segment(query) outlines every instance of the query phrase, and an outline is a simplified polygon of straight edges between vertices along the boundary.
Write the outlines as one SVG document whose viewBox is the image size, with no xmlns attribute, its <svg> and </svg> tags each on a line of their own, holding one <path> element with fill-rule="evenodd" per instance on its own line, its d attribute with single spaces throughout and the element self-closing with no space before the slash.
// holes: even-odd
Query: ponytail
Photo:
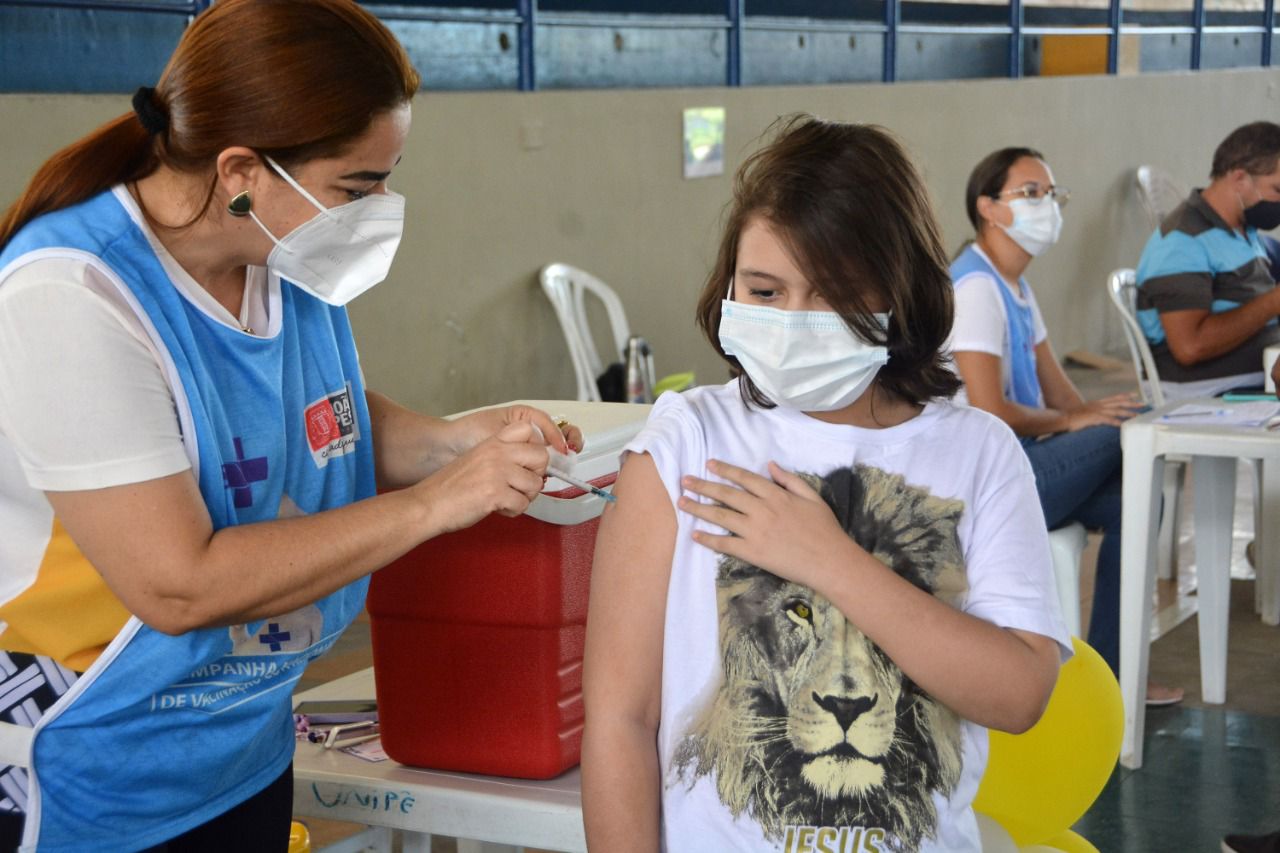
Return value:
<svg viewBox="0 0 1280 853">
<path fill-rule="evenodd" d="M 270 156 L 286 166 L 316 158 L 336 156 L 367 131 L 375 116 L 411 101 L 421 80 L 397 38 L 373 15 L 353 0 L 220 0 L 201 13 L 185 31 L 154 90 L 144 87 L 134 97 L 134 109 L 49 158 L 0 222 L 0 250 L 25 225 L 38 216 L 85 201 L 115 185 L 142 179 L 160 167 L 210 177 L 207 210 L 217 184 L 213 172 L 220 151 L 240 145 Z M 191 222 L 197 221 L 205 210 L 198 210 Z"/>
</svg>

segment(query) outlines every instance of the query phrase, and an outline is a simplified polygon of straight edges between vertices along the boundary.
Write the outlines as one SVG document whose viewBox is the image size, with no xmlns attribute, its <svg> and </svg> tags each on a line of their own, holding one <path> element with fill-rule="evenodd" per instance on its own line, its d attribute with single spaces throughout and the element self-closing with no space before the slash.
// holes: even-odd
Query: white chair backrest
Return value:
<svg viewBox="0 0 1280 853">
<path fill-rule="evenodd" d="M 1137 288 L 1135 270 L 1128 268 L 1114 270 L 1108 277 L 1108 292 L 1112 302 L 1121 316 L 1125 337 L 1133 362 L 1144 401 L 1151 406 L 1162 406 L 1165 400 L 1150 347 L 1137 316 Z"/>
<path fill-rule="evenodd" d="M 565 337 L 574 369 L 577 385 L 577 399 L 583 401 L 601 401 L 596 380 L 606 366 L 598 354 L 588 321 L 586 295 L 590 293 L 601 301 L 607 313 L 613 338 L 614 348 L 609 363 L 621 359 L 630 335 L 630 331 L 621 301 L 614 291 L 594 276 L 567 264 L 553 263 L 543 268 L 540 273 L 540 283 L 555 311 Z"/>
<path fill-rule="evenodd" d="M 1189 190 L 1163 170 L 1152 165 L 1142 165 L 1137 168 L 1135 177 L 1139 198 L 1146 212 L 1152 229 L 1158 228 L 1163 219 L 1188 197 Z"/>
</svg>

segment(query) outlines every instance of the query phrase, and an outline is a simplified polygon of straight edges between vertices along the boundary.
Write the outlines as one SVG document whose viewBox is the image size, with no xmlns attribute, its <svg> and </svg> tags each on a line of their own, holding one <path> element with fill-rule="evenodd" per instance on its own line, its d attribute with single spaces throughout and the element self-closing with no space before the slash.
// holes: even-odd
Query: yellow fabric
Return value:
<svg viewBox="0 0 1280 853">
<path fill-rule="evenodd" d="M 80 551 L 58 520 L 54 518 L 49 541 L 33 584 L 16 598 L 0 606 L 0 619 L 8 624 L 0 637 L 0 649 L 47 656 L 77 672 L 85 671 L 123 627 L 131 615 Z"/>
</svg>

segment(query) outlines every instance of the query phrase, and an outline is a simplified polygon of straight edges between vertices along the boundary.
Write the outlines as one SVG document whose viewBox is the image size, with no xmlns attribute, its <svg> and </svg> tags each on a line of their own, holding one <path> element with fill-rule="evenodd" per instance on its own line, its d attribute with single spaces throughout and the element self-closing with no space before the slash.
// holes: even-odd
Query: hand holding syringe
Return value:
<svg viewBox="0 0 1280 853">
<path fill-rule="evenodd" d="M 548 476 L 557 478 L 573 486 L 602 498 L 608 502 L 615 503 L 617 499 L 614 495 L 586 481 L 565 473 L 565 469 L 571 462 L 572 457 L 561 454 L 549 448 L 549 461 L 546 472 Z"/>
<path fill-rule="evenodd" d="M 570 455 L 562 454 L 548 444 L 548 464 L 546 470 L 546 476 L 557 478 L 570 485 L 597 496 L 610 503 L 616 503 L 616 496 L 584 480 L 567 473 L 567 469 L 571 467 L 573 458 L 575 454 L 570 444 Z M 563 430 L 569 425 L 567 420 L 561 417 L 556 419 L 556 426 Z"/>
<path fill-rule="evenodd" d="M 578 479 L 567 474 L 555 467 L 548 466 L 547 470 L 547 474 L 557 478 L 573 486 L 598 496 L 611 503 L 615 503 L 617 499 L 614 495 L 586 481 Z"/>
</svg>

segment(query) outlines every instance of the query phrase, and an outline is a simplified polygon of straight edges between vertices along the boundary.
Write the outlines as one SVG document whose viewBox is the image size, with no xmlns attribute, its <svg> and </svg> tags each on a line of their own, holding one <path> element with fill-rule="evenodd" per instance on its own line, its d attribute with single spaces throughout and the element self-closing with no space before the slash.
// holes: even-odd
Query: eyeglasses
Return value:
<svg viewBox="0 0 1280 853">
<path fill-rule="evenodd" d="M 1040 204 L 1043 199 L 1049 198 L 1057 202 L 1060 207 L 1065 207 L 1070 199 L 1070 192 L 1067 188 L 1052 185 L 1046 188 L 1034 182 L 999 192 L 994 197 L 998 199 L 1003 196 L 1013 196 L 1026 199 L 1034 206 Z"/>
</svg>

